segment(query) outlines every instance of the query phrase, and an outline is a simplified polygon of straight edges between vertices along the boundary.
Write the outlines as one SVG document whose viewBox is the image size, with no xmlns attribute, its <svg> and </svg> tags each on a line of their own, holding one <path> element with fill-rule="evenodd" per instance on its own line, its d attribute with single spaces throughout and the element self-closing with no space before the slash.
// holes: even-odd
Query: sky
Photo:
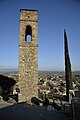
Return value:
<svg viewBox="0 0 80 120">
<path fill-rule="evenodd" d="M 20 17 L 20 9 L 33 9 L 38 10 L 38 55 L 38 69 L 44 71 L 63 71 L 65 67 L 64 64 L 64 29 L 66 29 L 68 40 L 69 53 L 72 67 L 72 71 L 79 70 L 80 70 L 80 52 L 79 54 L 80 48 L 80 0 L 0 0 L 0 69 L 18 69 L 18 52 L 19 48 L 18 47 L 20 39 L 19 37 L 20 27 L 20 21 L 19 23 Z"/>
</svg>

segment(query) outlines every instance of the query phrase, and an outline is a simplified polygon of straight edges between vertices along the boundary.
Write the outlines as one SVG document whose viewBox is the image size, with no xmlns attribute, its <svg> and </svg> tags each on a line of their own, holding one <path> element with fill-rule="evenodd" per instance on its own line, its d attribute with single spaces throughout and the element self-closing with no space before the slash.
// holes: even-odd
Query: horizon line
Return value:
<svg viewBox="0 0 80 120">
<path fill-rule="evenodd" d="M 5 71 L 3 72 L 14 71 L 18 71 L 18 68 L 15 68 L 11 69 L 13 68 L 7 69 L 9 68 L 2 68 L 4 69 L 0 69 L 0 73 L 1 72 Z M 65 70 L 38 70 L 38 72 L 65 72 Z M 80 71 L 80 70 L 72 70 L 72 72 Z"/>
</svg>

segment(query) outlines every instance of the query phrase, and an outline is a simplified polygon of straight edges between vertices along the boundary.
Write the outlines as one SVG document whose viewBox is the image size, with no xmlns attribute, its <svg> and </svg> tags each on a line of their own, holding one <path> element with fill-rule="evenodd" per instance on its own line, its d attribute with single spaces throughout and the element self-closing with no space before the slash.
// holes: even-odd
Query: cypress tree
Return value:
<svg viewBox="0 0 80 120">
<path fill-rule="evenodd" d="M 66 92 L 68 102 L 69 100 L 69 90 L 72 90 L 73 89 L 72 78 L 71 66 L 69 54 L 68 47 L 68 42 L 66 32 L 66 30 L 64 30 L 64 43 L 65 49 L 64 47 L 65 51 L 65 72 L 66 86 Z"/>
</svg>

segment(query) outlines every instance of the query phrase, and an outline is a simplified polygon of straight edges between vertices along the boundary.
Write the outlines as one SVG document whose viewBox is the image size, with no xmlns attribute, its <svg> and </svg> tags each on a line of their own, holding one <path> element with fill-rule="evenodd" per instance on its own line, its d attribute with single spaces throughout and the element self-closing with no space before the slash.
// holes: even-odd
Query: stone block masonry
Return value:
<svg viewBox="0 0 80 120">
<path fill-rule="evenodd" d="M 29 102 L 30 104 L 31 98 L 35 96 L 36 98 L 38 95 L 38 12 L 37 10 L 33 10 L 21 9 L 20 12 L 20 35 L 19 52 L 19 80 L 18 84 L 20 91 L 20 93 L 18 95 L 18 101 L 21 102 Z M 28 37 L 30 37 L 30 39 L 28 42 Z"/>
</svg>

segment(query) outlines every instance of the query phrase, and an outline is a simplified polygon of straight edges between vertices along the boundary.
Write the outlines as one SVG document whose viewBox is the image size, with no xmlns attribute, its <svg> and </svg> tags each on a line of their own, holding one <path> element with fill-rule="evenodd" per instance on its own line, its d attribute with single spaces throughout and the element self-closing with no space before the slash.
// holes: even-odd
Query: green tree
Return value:
<svg viewBox="0 0 80 120">
<path fill-rule="evenodd" d="M 69 99 L 69 90 L 72 90 L 73 88 L 72 75 L 71 66 L 69 54 L 68 47 L 68 42 L 66 32 L 66 30 L 64 30 L 64 44 L 65 48 L 64 46 L 65 52 L 65 72 L 66 86 L 66 93 L 68 101 Z"/>
</svg>

